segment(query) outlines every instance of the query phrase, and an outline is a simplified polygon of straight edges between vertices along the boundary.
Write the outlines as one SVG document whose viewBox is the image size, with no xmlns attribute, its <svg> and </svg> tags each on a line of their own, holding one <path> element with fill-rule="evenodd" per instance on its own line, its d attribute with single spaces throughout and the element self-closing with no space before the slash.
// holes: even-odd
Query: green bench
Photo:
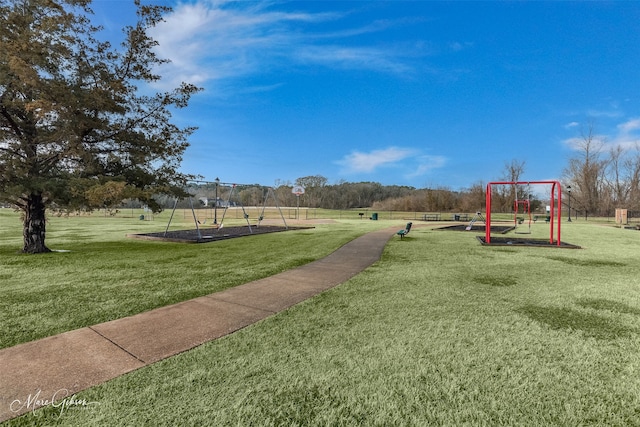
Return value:
<svg viewBox="0 0 640 427">
<path fill-rule="evenodd" d="M 536 221 L 542 217 L 537 215 L 533 217 L 533 221 L 536 222 L 538 222 Z M 550 215 L 546 215 L 548 216 L 545 216 L 545 222 L 550 222 Z"/>
<path fill-rule="evenodd" d="M 401 239 L 408 234 L 409 234 L 410 231 L 412 226 L 412 222 L 408 222 L 406 225 L 405 229 L 399 230 L 396 234 L 400 236 L 401 238 Z"/>
</svg>

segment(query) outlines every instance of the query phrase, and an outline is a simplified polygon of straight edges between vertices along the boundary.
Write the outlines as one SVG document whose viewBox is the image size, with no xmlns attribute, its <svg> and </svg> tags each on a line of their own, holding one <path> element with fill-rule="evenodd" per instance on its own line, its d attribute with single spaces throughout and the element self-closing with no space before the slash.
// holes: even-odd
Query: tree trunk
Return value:
<svg viewBox="0 0 640 427">
<path fill-rule="evenodd" d="M 41 193 L 32 193 L 27 198 L 23 210 L 24 215 L 23 222 L 23 240 L 24 244 L 22 252 L 32 254 L 52 252 L 45 244 L 46 219 L 45 217 L 46 207 Z"/>
</svg>

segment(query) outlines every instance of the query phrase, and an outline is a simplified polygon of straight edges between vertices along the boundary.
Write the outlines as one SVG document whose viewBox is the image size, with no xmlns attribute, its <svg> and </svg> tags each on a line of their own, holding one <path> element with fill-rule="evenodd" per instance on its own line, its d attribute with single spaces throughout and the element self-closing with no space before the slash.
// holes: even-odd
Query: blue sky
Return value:
<svg viewBox="0 0 640 427">
<path fill-rule="evenodd" d="M 155 89 L 164 90 L 186 81 L 205 88 L 186 109 L 175 112 L 174 121 L 181 126 L 198 126 L 182 164 L 182 171 L 225 182 L 273 184 L 311 175 L 325 175 L 329 183 L 373 181 L 388 185 L 459 189 L 502 178 L 506 163 L 525 162 L 524 180 L 560 179 L 569 158 L 576 155 L 571 142 L 591 123 L 607 148 L 619 145 L 630 148 L 640 141 L 640 1 L 585 2 L 304 1 L 230 2 L 217 0 L 175 1 L 155 1 L 174 9 L 154 32 L 160 56 L 173 61 L 159 71 L 164 78 Z M 96 0 L 93 7 L 97 23 L 103 24 L 109 37 L 134 18 L 132 0 Z"/>
</svg>

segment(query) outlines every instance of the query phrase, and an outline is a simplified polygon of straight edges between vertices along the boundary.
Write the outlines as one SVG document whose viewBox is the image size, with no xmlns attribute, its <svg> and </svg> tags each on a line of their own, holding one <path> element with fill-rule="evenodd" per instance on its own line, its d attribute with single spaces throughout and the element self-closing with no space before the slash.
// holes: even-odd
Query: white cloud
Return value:
<svg viewBox="0 0 640 427">
<path fill-rule="evenodd" d="M 581 137 L 573 137 L 564 140 L 563 143 L 565 145 L 570 149 L 576 151 L 581 151 L 584 147 L 584 139 Z M 592 141 L 603 141 L 604 137 L 600 136 L 594 136 Z"/>
<path fill-rule="evenodd" d="M 344 167 L 344 173 L 368 173 L 373 171 L 380 167 L 393 165 L 413 155 L 414 151 L 410 149 L 406 149 L 395 147 L 391 147 L 386 149 L 376 150 L 366 153 L 355 151 L 346 156 L 341 160 L 336 162 Z"/>
<path fill-rule="evenodd" d="M 611 138 L 610 139 L 610 143 L 613 147 L 618 146 L 622 147 L 624 149 L 629 149 L 636 148 L 640 143 L 640 118 L 634 118 L 617 125 L 618 133 Z"/>
<path fill-rule="evenodd" d="M 458 52 L 474 46 L 474 44 L 470 42 L 462 42 L 454 41 L 456 42 L 451 42 L 448 44 L 448 48 L 452 51 L 454 52 Z"/>
<path fill-rule="evenodd" d="M 618 118 L 622 116 L 623 114 L 621 111 L 617 110 L 592 110 L 594 109 L 587 111 L 587 115 L 590 117 L 596 118 L 600 117 L 611 118 Z"/>
<path fill-rule="evenodd" d="M 435 169 L 438 169 L 444 167 L 446 163 L 446 158 L 442 156 L 423 155 L 417 157 L 418 164 L 414 172 L 407 175 L 410 178 L 422 176 Z"/>
<path fill-rule="evenodd" d="M 607 151 L 612 148 L 619 147 L 626 149 L 633 149 L 640 145 L 640 117 L 630 119 L 617 125 L 614 132 L 610 134 L 595 134 L 591 136 L 593 141 L 600 145 L 601 151 Z M 580 150 L 584 148 L 584 137 L 574 137 L 564 140 L 563 143 L 573 150 Z"/>
<path fill-rule="evenodd" d="M 204 85 L 227 79 L 237 78 L 292 65 L 319 65 L 336 68 L 367 69 L 395 73 L 405 73 L 411 68 L 403 61 L 415 53 L 401 49 L 396 46 L 353 46 L 347 38 L 360 34 L 383 31 L 393 24 L 388 22 L 374 22 L 359 28 L 350 28 L 324 33 L 318 32 L 315 23 L 331 21 L 337 22 L 347 15 L 336 13 L 311 13 L 278 11 L 271 8 L 272 2 L 236 2 L 200 0 L 194 3 L 179 3 L 172 13 L 165 16 L 165 20 L 151 31 L 151 35 L 159 44 L 157 51 L 160 58 L 170 59 L 172 63 L 163 65 L 159 72 L 164 78 L 162 84 L 173 88 L 183 81 L 199 85 Z"/>
<path fill-rule="evenodd" d="M 634 119 L 628 120 L 628 121 L 619 125 L 618 124 L 618 128 L 622 134 L 628 134 L 635 130 L 640 130 L 640 118 L 636 118 Z"/>
<path fill-rule="evenodd" d="M 392 54 L 380 48 L 356 47 L 330 46 L 305 46 L 304 48 L 297 51 L 295 59 L 301 63 L 310 63 L 323 65 L 329 67 L 347 69 L 351 68 L 370 69 L 395 73 L 407 73 L 411 71 L 411 67 L 394 58 Z"/>
<path fill-rule="evenodd" d="M 374 150 L 370 152 L 366 152 L 354 151 L 335 163 L 343 167 L 342 173 L 348 174 L 365 173 L 370 173 L 384 167 L 399 167 L 408 171 L 405 175 L 406 178 L 414 178 L 426 175 L 433 170 L 441 168 L 445 166 L 447 162 L 446 157 L 434 155 L 421 155 L 416 150 L 408 148 L 392 147 L 384 149 Z"/>
</svg>

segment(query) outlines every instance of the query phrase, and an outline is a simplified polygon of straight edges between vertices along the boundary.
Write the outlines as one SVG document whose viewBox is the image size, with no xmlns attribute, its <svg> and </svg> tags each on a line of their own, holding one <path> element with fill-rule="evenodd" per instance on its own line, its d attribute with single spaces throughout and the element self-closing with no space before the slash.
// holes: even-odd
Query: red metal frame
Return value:
<svg viewBox="0 0 640 427">
<path fill-rule="evenodd" d="M 487 184 L 486 195 L 486 229 L 485 242 L 490 245 L 491 223 L 491 196 L 492 192 L 491 187 L 493 185 L 514 185 L 537 184 L 541 184 L 552 185 L 550 205 L 550 244 L 554 244 L 553 234 L 554 230 L 555 194 L 557 190 L 557 198 L 558 202 L 557 211 L 557 234 L 556 245 L 561 247 L 561 233 L 562 195 L 561 186 L 559 181 L 518 181 L 516 182 L 491 182 Z"/>
</svg>

